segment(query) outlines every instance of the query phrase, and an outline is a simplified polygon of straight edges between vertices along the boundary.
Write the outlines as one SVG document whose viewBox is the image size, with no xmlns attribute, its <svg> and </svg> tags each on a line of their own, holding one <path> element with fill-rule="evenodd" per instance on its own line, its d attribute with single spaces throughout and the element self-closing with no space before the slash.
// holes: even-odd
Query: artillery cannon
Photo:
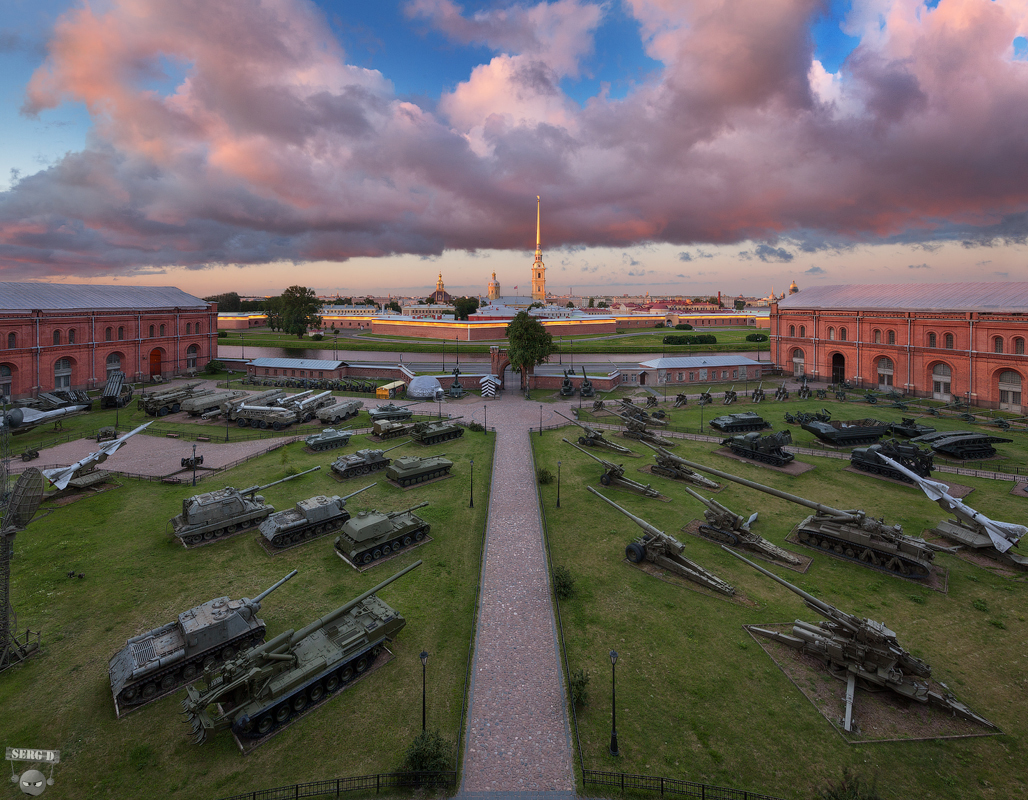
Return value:
<svg viewBox="0 0 1028 800">
<path fill-rule="evenodd" d="M 825 620 L 816 625 L 796 619 L 790 635 L 753 626 L 747 628 L 753 633 L 789 646 L 821 661 L 832 674 L 847 681 L 844 730 L 852 730 L 854 694 L 858 680 L 864 688 L 874 689 L 884 688 L 910 700 L 937 707 L 951 714 L 994 728 L 993 724 L 976 714 L 950 694 L 941 694 L 931 691 L 927 680 L 931 675 L 931 667 L 921 659 L 915 657 L 899 645 L 896 634 L 883 623 L 849 614 L 809 594 L 735 552 L 724 548 L 728 552 L 799 596 L 809 608 L 823 616 Z"/>
<path fill-rule="evenodd" d="M 675 408 L 679 408 L 688 404 L 688 399 L 686 393 L 678 393 L 675 398 L 674 405 Z"/>
<path fill-rule="evenodd" d="M 430 525 L 412 512 L 429 505 L 427 500 L 403 510 L 383 513 L 376 510 L 360 512 L 345 523 L 334 543 L 335 550 L 354 565 L 361 564 L 366 565 L 409 547 L 416 542 L 421 542 L 431 529 Z"/>
<path fill-rule="evenodd" d="M 187 687 L 187 699 L 182 702 L 183 712 L 191 724 L 194 741 L 200 745 L 213 733 L 230 727 L 239 737 L 254 739 L 265 736 L 297 714 L 317 705 L 344 685 L 366 671 L 386 644 L 406 625 L 406 619 L 374 595 L 421 564 L 420 559 L 378 585 L 299 630 L 288 630 L 262 645 L 248 650 L 219 667 L 205 668 L 206 688 Z"/>
<path fill-rule="evenodd" d="M 805 375 L 802 379 L 801 385 L 797 392 L 798 398 L 802 400 L 810 399 L 812 395 L 812 391 L 808 385 Z"/>
<path fill-rule="evenodd" d="M 599 463 L 604 467 L 604 472 L 600 479 L 600 483 L 605 486 L 613 484 L 636 490 L 649 497 L 661 497 L 660 493 L 648 484 L 643 484 L 626 477 L 624 467 L 602 459 L 566 439 L 561 440 L 570 445 Z"/>
<path fill-rule="evenodd" d="M 704 517 L 707 524 L 700 524 L 699 529 L 701 535 L 719 544 L 750 549 L 768 558 L 796 566 L 802 562 L 800 558 L 751 531 L 750 526 L 757 520 L 758 512 L 754 512 L 749 518 L 743 518 L 712 498 L 706 499 L 688 487 L 685 487 L 686 491 L 705 506 Z"/>
<path fill-rule="evenodd" d="M 571 374 L 573 374 L 572 370 L 567 370 L 563 372 L 564 376 L 560 390 L 560 395 L 563 397 L 571 397 L 576 393 L 576 389 L 570 377 Z"/>
<path fill-rule="evenodd" d="M 903 577 L 923 580 L 929 577 L 936 551 L 949 549 L 903 534 L 900 524 L 889 526 L 882 520 L 877 520 L 860 510 L 840 510 L 776 489 L 693 462 L 685 461 L 688 466 L 809 508 L 815 512 L 799 523 L 796 529 L 797 537 L 801 543 L 834 557 L 855 562 L 863 566 Z"/>
<path fill-rule="evenodd" d="M 774 399 L 777 401 L 784 401 L 789 399 L 789 393 L 787 389 L 784 383 L 778 387 L 775 392 Z"/>
<path fill-rule="evenodd" d="M 824 388 L 818 388 L 816 391 L 816 395 L 817 399 L 822 400 L 827 399 L 828 390 Z"/>
<path fill-rule="evenodd" d="M 587 398 L 595 396 L 595 390 L 592 383 L 588 378 L 586 372 L 585 367 L 583 367 L 583 380 L 580 389 L 580 394 L 582 398 Z"/>
<path fill-rule="evenodd" d="M 713 402 L 710 390 L 713 387 L 709 387 L 706 391 L 701 392 L 697 403 L 701 406 L 704 406 L 712 403 Z"/>
<path fill-rule="evenodd" d="M 658 408 L 658 399 L 654 396 L 646 396 L 645 408 Z"/>
<path fill-rule="evenodd" d="M 604 399 L 595 399 L 593 405 L 593 412 L 597 411 L 604 410 Z"/>
<path fill-rule="evenodd" d="M 665 438 L 654 432 L 647 429 L 647 423 L 637 418 L 628 416 L 617 412 L 611 412 L 625 423 L 625 428 L 621 434 L 627 438 L 634 439 L 648 443 L 668 447 L 676 446 L 674 442 Z"/>
<path fill-rule="evenodd" d="M 972 460 L 989 458 L 995 456 L 997 451 L 992 445 L 996 443 L 1002 443 L 1011 442 L 1011 439 L 993 436 L 983 433 L 978 433 L 970 431 L 960 430 L 956 431 L 942 431 L 921 435 L 910 440 L 916 443 L 927 442 L 933 451 L 955 459 L 966 460 Z"/>
<path fill-rule="evenodd" d="M 784 445 L 792 443 L 791 431 L 787 430 L 764 435 L 756 431 L 733 436 L 723 440 L 721 444 L 729 448 L 734 455 L 779 467 L 784 466 L 793 461 L 795 456 L 783 449 Z"/>
<path fill-rule="evenodd" d="M 456 420 L 463 419 L 462 415 L 451 419 L 416 423 L 411 431 L 411 438 L 421 444 L 430 445 L 462 437 L 465 429 L 456 423 Z"/>
<path fill-rule="evenodd" d="M 381 440 L 386 440 L 406 435 L 412 430 L 417 423 L 388 420 L 381 420 L 375 422 L 372 427 L 374 434 Z"/>
<path fill-rule="evenodd" d="M 326 535 L 339 529 L 351 516 L 345 507 L 347 500 L 376 485 L 374 483 L 343 497 L 319 495 L 297 502 L 293 508 L 272 514 L 258 527 L 261 535 L 273 548 L 283 548 Z"/>
<path fill-rule="evenodd" d="M 892 439 L 862 448 L 855 448 L 850 454 L 850 465 L 857 469 L 909 483 L 913 481 L 904 473 L 890 466 L 885 457 L 897 461 L 910 470 L 923 477 L 930 477 L 933 465 L 934 455 L 931 451 L 922 450 L 915 444 Z"/>
<path fill-rule="evenodd" d="M 872 405 L 877 403 L 877 397 L 872 390 L 867 390 L 863 398 L 867 403 Z"/>
<path fill-rule="evenodd" d="M 585 436 L 579 436 L 579 444 L 590 447 L 595 446 L 601 446 L 617 452 L 634 455 L 630 449 L 613 442 L 605 438 L 600 431 L 564 415 L 560 411 L 555 411 L 558 415 L 578 426 L 585 431 Z"/>
<path fill-rule="evenodd" d="M 705 587 L 732 597 L 735 591 L 733 586 L 684 556 L 684 546 L 678 540 L 625 509 L 596 490 L 592 487 L 586 487 L 590 491 L 637 524 L 644 531 L 643 535 L 627 545 L 625 552 L 627 559 L 634 564 L 647 560 L 658 566 L 668 570 Z"/>
<path fill-rule="evenodd" d="M 735 390 L 734 391 L 734 384 L 730 389 L 725 391 L 723 402 L 724 405 L 728 405 L 734 403 L 737 398 L 737 394 Z"/>
<path fill-rule="evenodd" d="M 950 495 L 946 485 L 918 475 L 892 459 L 883 456 L 884 460 L 920 487 L 927 497 L 935 502 L 943 509 L 953 514 L 957 519 L 944 520 L 937 524 L 934 530 L 944 537 L 977 551 L 1004 564 L 1028 571 L 1028 558 L 1011 552 L 1011 547 L 1017 547 L 1020 540 L 1028 531 L 1024 525 L 993 520 Z"/>
<path fill-rule="evenodd" d="M 765 394 L 762 388 L 762 380 L 758 385 L 758 386 L 753 392 L 751 396 L 751 402 L 755 403 L 759 403 L 765 401 Z"/>
<path fill-rule="evenodd" d="M 658 411 L 653 414 L 649 414 L 641 408 L 636 407 L 628 397 L 619 401 L 622 405 L 621 412 L 612 412 L 624 418 L 628 417 L 636 420 L 644 425 L 651 424 L 665 426 L 669 423 L 663 419 L 663 412 Z M 655 402 L 657 398 L 652 398 Z"/>
<path fill-rule="evenodd" d="M 652 473 L 678 480 L 682 480 L 714 490 L 720 488 L 717 483 L 690 469 L 682 463 L 682 459 L 660 446 L 644 442 L 647 446 L 656 451 L 657 455 L 654 456 L 656 463 L 650 469 Z"/>
</svg>

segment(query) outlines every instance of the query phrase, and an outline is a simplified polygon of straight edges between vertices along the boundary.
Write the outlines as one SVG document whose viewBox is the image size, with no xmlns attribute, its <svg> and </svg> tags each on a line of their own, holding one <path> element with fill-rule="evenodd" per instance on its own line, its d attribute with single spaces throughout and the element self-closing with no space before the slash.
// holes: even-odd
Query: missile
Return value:
<svg viewBox="0 0 1028 800">
<path fill-rule="evenodd" d="M 127 440 L 154 423 L 150 421 L 140 426 L 121 437 L 102 445 L 99 450 L 91 453 L 70 466 L 43 470 L 43 475 L 58 489 L 65 489 L 73 478 L 93 467 L 106 461 L 108 457 L 117 451 Z"/>
</svg>

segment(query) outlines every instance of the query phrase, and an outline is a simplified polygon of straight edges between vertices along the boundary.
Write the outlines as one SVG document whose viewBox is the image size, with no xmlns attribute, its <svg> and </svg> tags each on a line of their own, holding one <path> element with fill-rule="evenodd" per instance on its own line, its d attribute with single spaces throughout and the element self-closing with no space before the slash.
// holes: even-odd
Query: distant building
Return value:
<svg viewBox="0 0 1028 800">
<path fill-rule="evenodd" d="M 488 282 L 487 294 L 488 300 L 492 302 L 498 300 L 500 296 L 500 285 L 496 277 L 496 273 L 492 272 L 492 280 Z"/>
<path fill-rule="evenodd" d="M 537 241 L 535 253 L 535 260 L 532 267 L 531 284 L 531 295 L 534 302 L 546 303 L 545 276 L 545 266 L 542 260 L 541 241 L 540 199 L 537 195 Z"/>
<path fill-rule="evenodd" d="M 436 291 L 430 296 L 433 303 L 448 305 L 452 302 L 452 298 L 450 294 L 445 291 L 442 277 L 440 272 L 438 277 Z"/>
</svg>

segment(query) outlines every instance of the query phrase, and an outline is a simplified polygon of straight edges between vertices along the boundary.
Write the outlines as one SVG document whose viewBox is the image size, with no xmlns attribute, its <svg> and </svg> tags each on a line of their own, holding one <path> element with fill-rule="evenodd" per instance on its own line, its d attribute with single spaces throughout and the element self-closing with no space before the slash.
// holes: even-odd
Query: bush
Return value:
<svg viewBox="0 0 1028 800">
<path fill-rule="evenodd" d="M 204 367 L 203 371 L 205 374 L 212 375 L 224 369 L 223 363 L 213 359 L 212 358 Z"/>
<path fill-rule="evenodd" d="M 223 338 L 227 338 L 228 334 L 228 332 L 224 330 L 219 330 L 217 334 L 217 336 L 219 339 Z"/>
<path fill-rule="evenodd" d="M 662 322 L 657 322 L 654 327 L 657 328 L 664 328 L 666 323 Z"/>
<path fill-rule="evenodd" d="M 764 334 L 756 333 L 752 333 L 745 336 L 746 341 L 753 342 L 763 342 L 768 341 L 768 336 Z"/>
<path fill-rule="evenodd" d="M 571 673 L 570 680 L 570 692 L 573 705 L 577 707 L 586 704 L 588 700 L 587 691 L 587 687 L 589 680 L 589 675 L 588 671 L 580 669 Z"/>
<path fill-rule="evenodd" d="M 322 333 L 316 333 L 311 335 L 311 337 L 310 337 L 312 341 L 319 341 L 323 340 L 324 337 Z"/>
<path fill-rule="evenodd" d="M 537 471 L 537 479 L 539 484 L 546 485 L 553 483 L 554 479 L 553 473 L 544 468 L 539 468 Z"/>
<path fill-rule="evenodd" d="M 435 772 L 448 771 L 452 769 L 452 756 L 454 748 L 451 742 L 443 737 L 438 730 L 421 732 L 408 747 L 400 771 L 407 772 Z"/>
<path fill-rule="evenodd" d="M 869 786 L 858 776 L 851 773 L 848 767 L 844 767 L 842 779 L 838 785 L 830 785 L 825 789 L 819 791 L 816 796 L 820 800 L 882 800 L 878 793 L 874 782 Z"/>
<path fill-rule="evenodd" d="M 681 323 L 674 326 L 676 330 L 693 330 L 693 326 L 685 323 Z"/>
<path fill-rule="evenodd" d="M 472 421 L 466 426 L 469 431 L 477 433 L 483 432 L 484 428 L 482 424 Z"/>
<path fill-rule="evenodd" d="M 663 337 L 663 343 L 669 345 L 686 345 L 709 344 L 716 344 L 717 340 L 715 336 L 710 334 L 697 334 L 695 335 L 668 335 Z"/>
<path fill-rule="evenodd" d="M 575 593 L 574 587 L 575 579 L 567 568 L 563 566 L 555 566 L 552 571 L 553 586 L 555 594 L 559 600 L 567 600 L 573 597 Z"/>
</svg>

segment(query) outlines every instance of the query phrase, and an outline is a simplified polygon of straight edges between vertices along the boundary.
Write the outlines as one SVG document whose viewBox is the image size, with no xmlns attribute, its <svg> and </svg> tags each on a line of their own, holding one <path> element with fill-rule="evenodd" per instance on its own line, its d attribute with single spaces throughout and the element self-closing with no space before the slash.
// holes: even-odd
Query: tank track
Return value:
<svg viewBox="0 0 1028 800">
<path fill-rule="evenodd" d="M 735 447 L 729 446 L 731 452 L 741 457 L 779 467 L 785 466 L 793 461 L 793 457 L 787 458 L 769 453 L 762 453 Z"/>
<path fill-rule="evenodd" d="M 740 538 L 732 531 L 728 531 L 705 524 L 700 524 L 699 531 L 703 537 L 715 542 L 733 547 L 738 547 L 741 542 Z"/>
<path fill-rule="evenodd" d="M 423 483 L 449 473 L 452 467 L 440 467 L 424 474 L 398 478 L 396 481 L 401 487 L 408 487 L 419 483 Z"/>
<path fill-rule="evenodd" d="M 392 430 L 379 434 L 374 435 L 380 440 L 386 440 L 401 437 L 409 433 L 409 428 L 401 428 Z"/>
<path fill-rule="evenodd" d="M 345 439 L 340 439 L 325 443 L 319 443 L 315 445 L 308 445 L 309 449 L 314 452 L 321 452 L 333 449 L 344 447 L 349 444 L 349 438 Z"/>
<path fill-rule="evenodd" d="M 764 430 L 770 427 L 766 421 L 762 421 L 760 425 L 752 422 L 746 423 L 732 424 L 716 428 L 718 430 L 729 435 L 747 432 Z"/>
<path fill-rule="evenodd" d="M 960 446 L 941 448 L 936 449 L 935 452 L 952 459 L 959 460 L 975 460 L 991 458 L 997 454 L 996 449 L 989 444 L 984 445 Z"/>
<path fill-rule="evenodd" d="M 343 514 L 333 519 L 313 524 L 308 524 L 280 533 L 275 534 L 268 543 L 275 549 L 282 549 L 331 534 L 341 529 L 344 523 L 350 518 L 350 514 L 344 510 Z M 269 541 L 261 534 L 264 540 Z"/>
<path fill-rule="evenodd" d="M 837 558 L 853 561 L 863 566 L 890 574 L 924 581 L 930 576 L 931 566 L 924 564 L 905 554 L 891 552 L 878 548 L 862 546 L 823 532 L 800 528 L 797 532 L 798 539 L 805 545 Z"/>
<path fill-rule="evenodd" d="M 433 445 L 442 442 L 462 437 L 464 432 L 463 428 L 458 428 L 457 430 L 448 432 L 441 434 L 430 435 L 419 438 L 412 433 L 412 436 L 415 440 L 424 445 Z"/>
<path fill-rule="evenodd" d="M 389 466 L 392 459 L 383 459 L 382 461 L 369 464 L 361 464 L 349 467 L 341 471 L 336 469 L 333 464 L 332 470 L 343 479 L 346 479 L 381 470 Z"/>
<path fill-rule="evenodd" d="M 902 473 L 886 465 L 878 465 L 860 461 L 851 461 L 850 466 L 867 473 L 889 478 L 913 485 L 914 481 Z"/>
<path fill-rule="evenodd" d="M 269 511 L 224 527 L 198 531 L 182 534 L 174 532 L 175 536 L 188 548 L 196 547 L 236 535 L 260 524 L 272 513 L 269 506 Z"/>
<path fill-rule="evenodd" d="M 218 648 L 202 652 L 182 661 L 159 670 L 134 683 L 127 684 L 115 698 L 120 708 L 134 708 L 147 704 L 200 677 L 204 666 L 210 663 L 223 663 L 240 651 L 264 642 L 266 628 L 262 626 L 222 644 Z"/>
<path fill-rule="evenodd" d="M 422 541 L 432 528 L 430 524 L 426 523 L 419 527 L 401 534 L 384 543 L 374 545 L 366 550 L 359 552 L 352 560 L 355 564 L 366 565 L 400 551 Z"/>
</svg>

